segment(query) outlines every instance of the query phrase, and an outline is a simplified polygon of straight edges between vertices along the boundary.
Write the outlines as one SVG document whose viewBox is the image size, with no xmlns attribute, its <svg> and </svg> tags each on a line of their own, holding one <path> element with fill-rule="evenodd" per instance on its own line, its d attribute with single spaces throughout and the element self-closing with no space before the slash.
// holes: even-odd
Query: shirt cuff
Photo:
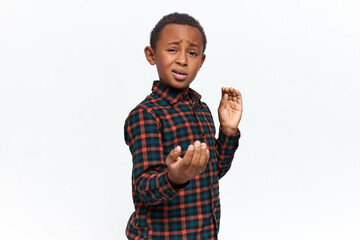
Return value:
<svg viewBox="0 0 360 240">
<path fill-rule="evenodd" d="M 219 140 L 221 144 L 221 145 L 226 146 L 232 147 L 233 146 L 237 143 L 241 135 L 241 133 L 238 128 L 236 135 L 233 135 L 224 133 L 224 132 L 220 126 L 219 135 L 218 141 Z"/>
<path fill-rule="evenodd" d="M 178 193 L 179 190 L 186 187 L 189 183 L 189 181 L 183 184 L 179 185 L 172 185 L 167 176 L 169 169 L 168 169 L 162 174 L 161 174 L 158 180 L 160 186 L 159 187 L 160 193 L 161 191 L 163 195 L 166 199 L 170 200 L 175 197 Z"/>
</svg>

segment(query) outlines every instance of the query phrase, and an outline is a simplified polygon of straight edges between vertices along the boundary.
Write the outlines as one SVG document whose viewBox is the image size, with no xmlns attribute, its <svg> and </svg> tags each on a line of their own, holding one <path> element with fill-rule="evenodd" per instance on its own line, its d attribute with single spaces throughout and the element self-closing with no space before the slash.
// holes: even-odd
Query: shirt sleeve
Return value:
<svg viewBox="0 0 360 240">
<path fill-rule="evenodd" d="M 165 162 L 162 144 L 160 121 L 157 121 L 155 116 L 144 109 L 140 108 L 131 112 L 125 123 L 124 132 L 125 140 L 131 151 L 133 163 L 132 182 L 133 192 L 144 202 L 150 205 L 155 205 L 165 200 L 169 200 L 176 196 L 179 193 L 171 185 L 167 177 L 168 169 Z"/>
<path fill-rule="evenodd" d="M 218 169 L 218 173 L 219 179 L 223 177 L 230 168 L 236 149 L 237 149 L 240 136 L 240 131 L 238 130 L 237 134 L 233 135 L 228 134 L 224 133 L 222 129 L 220 128 L 219 132 L 219 136 L 216 142 L 216 152 L 218 161 L 217 165 Z"/>
</svg>

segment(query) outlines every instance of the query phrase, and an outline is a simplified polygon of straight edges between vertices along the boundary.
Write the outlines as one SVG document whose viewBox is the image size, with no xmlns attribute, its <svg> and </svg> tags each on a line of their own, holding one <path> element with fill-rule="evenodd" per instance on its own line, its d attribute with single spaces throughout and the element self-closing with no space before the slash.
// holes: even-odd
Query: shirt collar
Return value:
<svg viewBox="0 0 360 240">
<path fill-rule="evenodd" d="M 162 84 L 158 81 L 154 81 L 153 84 L 152 89 L 153 93 L 159 96 L 170 103 L 171 105 L 175 105 L 181 98 L 185 100 L 190 99 L 193 103 L 198 102 L 201 106 L 200 98 L 201 100 L 201 95 L 194 90 L 190 88 L 189 89 L 187 95 L 186 93 L 182 93 L 166 86 Z"/>
</svg>

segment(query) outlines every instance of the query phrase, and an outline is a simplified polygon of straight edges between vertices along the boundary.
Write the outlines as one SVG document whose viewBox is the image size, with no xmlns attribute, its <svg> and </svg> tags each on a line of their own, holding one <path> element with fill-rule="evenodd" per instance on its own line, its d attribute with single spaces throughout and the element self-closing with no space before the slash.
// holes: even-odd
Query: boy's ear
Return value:
<svg viewBox="0 0 360 240">
<path fill-rule="evenodd" d="M 146 46 L 144 50 L 145 56 L 147 60 L 151 65 L 155 65 L 155 53 L 154 48 L 153 50 L 150 46 Z"/>
<path fill-rule="evenodd" d="M 206 56 L 205 54 L 202 54 L 200 66 L 200 69 L 203 64 L 205 60 Z"/>
</svg>

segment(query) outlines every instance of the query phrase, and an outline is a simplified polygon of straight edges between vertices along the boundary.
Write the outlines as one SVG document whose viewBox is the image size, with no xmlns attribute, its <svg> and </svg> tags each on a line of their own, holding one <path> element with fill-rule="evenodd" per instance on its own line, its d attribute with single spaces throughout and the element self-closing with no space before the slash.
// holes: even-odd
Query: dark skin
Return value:
<svg viewBox="0 0 360 240">
<path fill-rule="evenodd" d="M 169 24 L 162 30 L 161 35 L 156 44 L 156 50 L 147 45 L 144 50 L 146 58 L 151 65 L 156 65 L 160 80 L 164 85 L 182 92 L 187 92 L 192 81 L 194 80 L 206 57 L 203 53 L 203 48 L 202 35 L 198 29 L 188 25 L 173 24 Z M 183 158 L 180 157 L 181 149 L 179 145 L 171 151 L 165 160 L 169 170 L 167 177 L 172 184 L 179 185 L 183 184 L 200 174 L 205 170 L 209 159 L 209 152 L 207 148 L 207 144 L 196 141 L 189 146 Z M 242 98 L 240 92 L 233 88 L 226 88 L 222 87 L 222 97 L 219 106 L 218 111 L 220 126 L 224 133 L 232 135 L 237 134 L 239 123 L 241 119 L 243 109 L 242 104 Z"/>
</svg>

